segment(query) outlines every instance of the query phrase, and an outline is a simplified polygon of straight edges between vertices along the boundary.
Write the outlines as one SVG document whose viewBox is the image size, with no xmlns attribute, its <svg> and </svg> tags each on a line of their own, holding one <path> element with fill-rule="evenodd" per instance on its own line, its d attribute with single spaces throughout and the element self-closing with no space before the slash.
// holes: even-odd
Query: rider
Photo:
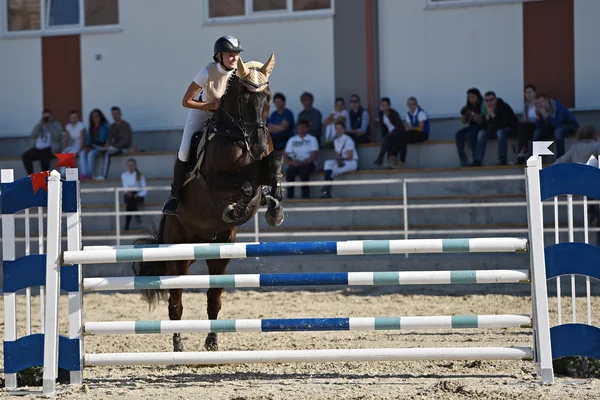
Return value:
<svg viewBox="0 0 600 400">
<path fill-rule="evenodd" d="M 223 36 L 214 43 L 213 61 L 201 70 L 190 84 L 182 100 L 182 105 L 189 110 L 174 169 L 174 177 L 171 187 L 170 197 L 163 207 L 162 214 L 176 215 L 179 203 L 180 192 L 184 182 L 192 136 L 203 128 L 213 112 L 219 108 L 219 102 L 226 89 L 228 80 L 236 67 L 239 57 L 239 53 L 243 51 L 242 46 L 234 36 Z M 200 91 L 202 91 L 200 99 L 194 100 Z"/>
</svg>

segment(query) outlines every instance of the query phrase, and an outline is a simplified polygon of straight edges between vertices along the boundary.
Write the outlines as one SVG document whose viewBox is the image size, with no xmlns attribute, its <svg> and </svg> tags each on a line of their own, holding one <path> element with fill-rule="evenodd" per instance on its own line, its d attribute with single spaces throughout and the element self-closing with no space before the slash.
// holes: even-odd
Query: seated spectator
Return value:
<svg viewBox="0 0 600 400">
<path fill-rule="evenodd" d="M 272 137 L 273 145 L 276 150 L 281 150 L 285 148 L 287 142 L 294 132 L 294 117 L 291 111 L 285 107 L 286 103 L 286 99 L 284 95 L 280 93 L 276 93 L 273 97 L 273 102 L 276 108 L 276 111 L 272 112 L 267 121 L 267 127 Z"/>
<path fill-rule="evenodd" d="M 536 92 L 536 87 L 531 84 L 525 85 L 525 99 L 523 115 L 522 119 L 519 123 L 517 133 L 519 152 L 517 156 L 516 164 L 523 164 L 530 154 L 529 145 L 533 138 L 533 134 L 536 128 L 536 122 L 537 116 L 535 104 Z"/>
<path fill-rule="evenodd" d="M 398 149 L 397 145 L 399 136 L 404 134 L 404 125 L 401 116 L 395 109 L 391 108 L 391 101 L 387 96 L 381 99 L 380 104 L 379 121 L 381 125 L 382 141 L 379 155 L 374 162 L 377 165 L 382 165 L 386 152 L 388 156 L 388 162 L 389 168 L 402 168 L 403 164 L 398 161 L 397 155 Z"/>
<path fill-rule="evenodd" d="M 579 163 L 586 164 L 592 155 L 597 158 L 600 153 L 600 143 L 596 139 L 596 127 L 592 123 L 579 128 L 576 134 L 577 142 L 571 146 L 567 152 L 555 160 L 553 164 L 568 163 Z"/>
<path fill-rule="evenodd" d="M 104 179 L 108 178 L 111 158 L 116 155 L 129 152 L 132 148 L 132 130 L 130 124 L 126 121 L 122 119 L 122 114 L 119 107 L 113 106 L 111 111 L 114 122 L 110 126 L 107 141 L 102 151 L 104 152 L 104 163 L 102 176 L 95 178 L 98 179 Z"/>
<path fill-rule="evenodd" d="M 85 144 L 85 125 L 81 122 L 78 111 L 72 110 L 69 114 L 69 122 L 65 127 L 65 137 L 64 144 L 66 147 L 63 147 L 63 153 L 73 153 L 75 157 L 78 157 Z M 61 167 L 60 170 L 61 175 L 65 175 L 66 167 Z M 67 146 L 67 142 L 71 145 Z"/>
<path fill-rule="evenodd" d="M 297 135 L 290 138 L 286 145 L 284 156 L 284 161 L 287 165 L 286 178 L 286 182 L 294 182 L 298 174 L 302 182 L 308 182 L 311 174 L 315 172 L 316 168 L 315 161 L 317 160 L 319 147 L 316 139 L 308 133 L 310 125 L 309 121 L 303 120 L 298 122 L 297 127 Z M 306 199 L 310 198 L 310 186 L 302 186 L 302 198 Z M 287 199 L 294 199 L 295 195 L 295 187 L 287 187 Z"/>
<path fill-rule="evenodd" d="M 313 107 L 314 98 L 312 94 L 308 92 L 304 92 L 300 97 L 301 102 L 303 106 L 303 110 L 298 114 L 297 119 L 298 121 L 303 120 L 308 120 L 310 123 L 310 129 L 309 133 L 316 138 L 320 144 L 322 132 L 322 116 L 321 112 Z"/>
<path fill-rule="evenodd" d="M 365 143 L 369 143 L 371 139 L 370 136 L 370 126 L 369 124 L 370 120 L 369 112 L 362 108 L 359 95 L 353 94 L 350 99 L 350 104 L 349 117 L 346 121 L 346 133 L 358 144 Z"/>
<path fill-rule="evenodd" d="M 473 157 L 475 156 L 476 148 L 476 140 L 478 132 L 481 130 L 483 103 L 483 97 L 478 88 L 470 88 L 467 92 L 467 99 L 466 104 L 461 110 L 461 122 L 468 125 L 460 130 L 455 135 L 457 150 L 462 168 L 468 166 L 469 162 L 464 148 L 466 143 L 468 142 Z"/>
<path fill-rule="evenodd" d="M 358 154 L 356 150 L 355 144 L 351 137 L 345 134 L 345 125 L 342 121 L 335 124 L 336 134 L 336 138 L 334 141 L 334 147 L 336 154 L 336 158 L 327 160 L 324 163 L 324 168 L 325 180 L 332 181 L 334 177 L 341 175 L 345 173 L 357 170 L 358 166 Z M 326 185 L 321 190 L 321 198 L 331 198 L 332 185 Z"/>
<path fill-rule="evenodd" d="M 343 123 L 346 127 L 346 122 L 349 118 L 349 114 L 347 109 L 345 107 L 345 103 L 344 98 L 340 97 L 336 98 L 334 110 L 324 121 L 325 129 L 325 139 L 324 144 L 327 146 L 333 146 L 333 143 L 336 137 L 336 127 L 335 125 L 339 122 Z"/>
<path fill-rule="evenodd" d="M 553 137 L 556 144 L 556 156 L 560 157 L 565 154 L 565 137 L 573 133 L 579 128 L 579 124 L 573 114 L 563 105 L 557 100 L 549 97 L 545 94 L 541 93 L 536 95 L 536 108 L 537 114 L 536 129 L 533 135 L 533 141 L 538 141 Z"/>
<path fill-rule="evenodd" d="M 507 165 L 507 149 L 508 137 L 514 135 L 518 124 L 518 120 L 511 107 L 500 98 L 497 98 L 495 92 L 489 91 L 485 93 L 485 105 L 482 116 L 482 128 L 478 133 L 474 161 L 472 166 L 481 166 L 485 153 L 488 138 L 497 138 L 498 146 L 498 154 L 500 165 Z"/>
<path fill-rule="evenodd" d="M 50 109 L 44 109 L 42 113 L 42 118 L 34 127 L 31 134 L 34 141 L 34 146 L 23 153 L 22 158 L 23 163 L 28 175 L 34 174 L 33 162 L 39 160 L 41 165 L 41 171 L 50 171 L 50 160 L 54 158 L 54 154 L 61 152 L 63 136 L 63 128 L 59 121 L 53 119 Z"/>
<path fill-rule="evenodd" d="M 121 175 L 122 186 L 126 188 L 143 188 L 147 187 L 146 180 L 142 173 L 138 170 L 136 161 L 132 158 L 132 159 L 127 160 L 127 171 L 124 171 Z M 147 190 L 135 190 L 124 192 L 124 200 L 126 204 L 126 212 L 133 212 L 138 211 L 139 205 L 143 204 L 147 193 Z M 129 230 L 132 215 L 126 215 L 125 231 Z M 138 215 L 136 215 L 136 222 L 140 223 L 142 218 Z"/>
<path fill-rule="evenodd" d="M 407 103 L 408 111 L 405 120 L 405 133 L 399 137 L 400 141 L 399 144 L 400 162 L 404 163 L 405 161 L 408 144 L 426 141 L 429 139 L 430 127 L 430 123 L 428 115 L 419 105 L 417 99 L 414 97 L 409 97 Z"/>
<path fill-rule="evenodd" d="M 80 153 L 80 167 L 81 171 L 80 180 L 88 180 L 92 179 L 94 164 L 96 156 L 104 150 L 109 131 L 109 125 L 102 111 L 98 109 L 94 109 L 90 114 L 89 119 L 89 128 L 86 135 L 86 140 L 84 149 L 82 153 Z"/>
</svg>

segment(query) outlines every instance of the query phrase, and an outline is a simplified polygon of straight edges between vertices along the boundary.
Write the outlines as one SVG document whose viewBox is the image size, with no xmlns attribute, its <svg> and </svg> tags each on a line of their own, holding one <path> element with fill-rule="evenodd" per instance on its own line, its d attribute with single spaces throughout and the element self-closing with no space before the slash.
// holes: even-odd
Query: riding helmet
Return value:
<svg viewBox="0 0 600 400">
<path fill-rule="evenodd" d="M 243 48 L 237 38 L 228 35 L 220 38 L 215 42 L 214 47 L 214 54 L 225 52 L 242 52 Z"/>
</svg>

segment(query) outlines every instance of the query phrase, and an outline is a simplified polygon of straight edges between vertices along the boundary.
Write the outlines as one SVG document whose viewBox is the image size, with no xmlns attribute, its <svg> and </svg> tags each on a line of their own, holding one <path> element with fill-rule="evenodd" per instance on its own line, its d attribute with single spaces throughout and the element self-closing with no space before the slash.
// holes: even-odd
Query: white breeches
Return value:
<svg viewBox="0 0 600 400">
<path fill-rule="evenodd" d="M 336 159 L 332 159 L 324 161 L 324 170 L 332 170 L 332 176 L 336 176 L 341 175 L 345 173 L 357 170 L 358 162 L 353 160 L 352 161 L 344 160 L 344 166 L 340 167 Z"/>
<path fill-rule="evenodd" d="M 336 137 L 335 123 L 332 123 L 328 125 L 327 125 L 325 129 L 325 143 L 332 142 L 333 142 Z"/>
<path fill-rule="evenodd" d="M 180 161 L 188 161 L 189 154 L 192 136 L 204 127 L 208 119 L 212 116 L 211 112 L 199 110 L 191 109 L 188 113 L 187 119 L 185 125 L 181 142 L 178 152 L 178 157 Z"/>
</svg>

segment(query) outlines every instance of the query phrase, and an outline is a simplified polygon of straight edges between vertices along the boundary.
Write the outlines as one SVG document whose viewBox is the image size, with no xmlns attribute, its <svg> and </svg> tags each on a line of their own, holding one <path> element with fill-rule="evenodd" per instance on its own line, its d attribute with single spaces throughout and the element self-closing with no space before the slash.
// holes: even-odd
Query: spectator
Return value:
<svg viewBox="0 0 600 400">
<path fill-rule="evenodd" d="M 267 121 L 267 126 L 272 137 L 272 139 L 275 150 L 280 150 L 285 148 L 288 141 L 294 131 L 294 117 L 292 112 L 285 107 L 286 103 L 286 97 L 281 93 L 276 93 L 273 97 L 273 102 L 277 110 L 270 114 L 270 116 Z"/>
<path fill-rule="evenodd" d="M 470 88 L 467 92 L 467 99 L 466 104 L 461 110 L 461 122 L 468 125 L 460 130 L 455 134 L 458 155 L 460 160 L 461 166 L 465 167 L 469 164 L 467 156 L 464 149 L 466 141 L 468 142 L 473 157 L 475 156 L 476 146 L 476 137 L 481 128 L 483 103 L 483 97 L 477 88 Z"/>
<path fill-rule="evenodd" d="M 482 117 L 482 128 L 478 133 L 474 160 L 472 166 L 481 166 L 484 158 L 488 137 L 497 138 L 498 146 L 498 154 L 500 165 L 507 165 L 507 145 L 508 137 L 516 133 L 516 129 L 518 124 L 518 120 L 511 107 L 500 98 L 498 98 L 494 92 L 488 91 L 485 95 L 485 105 Z"/>
<path fill-rule="evenodd" d="M 67 147 L 63 147 L 63 153 L 73 153 L 77 158 L 84 147 L 85 141 L 85 127 L 80 118 L 78 111 L 72 110 L 69 114 L 69 123 L 65 127 L 65 137 L 64 144 L 70 143 L 71 145 Z M 61 166 L 60 171 L 63 176 L 64 176 L 66 168 Z"/>
<path fill-rule="evenodd" d="M 399 143 L 398 141 L 400 163 L 404 164 L 407 150 L 407 144 L 423 142 L 428 140 L 430 131 L 430 124 L 428 114 L 420 107 L 416 98 L 414 97 L 409 97 L 407 103 L 408 111 L 405 120 L 405 133 L 399 136 Z"/>
<path fill-rule="evenodd" d="M 335 123 L 336 134 L 336 138 L 334 141 L 334 147 L 336 154 L 336 158 L 327 160 L 324 163 L 324 168 L 325 180 L 332 181 L 334 177 L 341 175 L 345 173 L 357 170 L 358 166 L 358 156 L 354 142 L 351 137 L 345 134 L 345 124 L 342 122 Z M 321 190 L 321 198 L 331 198 L 332 185 L 326 185 Z"/>
<path fill-rule="evenodd" d="M 94 109 L 90 114 L 89 119 L 89 128 L 86 135 L 86 139 L 84 151 L 80 155 L 80 163 L 81 173 L 80 180 L 87 180 L 92 179 L 95 159 L 98 154 L 103 151 L 109 132 L 109 125 L 102 111 L 98 109 Z"/>
<path fill-rule="evenodd" d="M 300 99 L 303 106 L 303 110 L 298 114 L 297 119 L 298 121 L 302 120 L 306 120 L 310 121 L 310 129 L 309 133 L 316 138 L 318 142 L 320 142 L 322 133 L 322 116 L 321 112 L 313 107 L 314 98 L 312 94 L 308 92 L 304 92 L 301 96 Z"/>
<path fill-rule="evenodd" d="M 568 163 L 566 162 L 586 164 L 592 155 L 597 158 L 600 153 L 600 142 L 596 141 L 596 128 L 592 123 L 579 128 L 576 134 L 577 142 L 571 146 L 567 152 L 555 160 L 553 164 Z"/>
<path fill-rule="evenodd" d="M 374 163 L 377 165 L 382 165 L 384 157 L 387 151 L 389 168 L 402 168 L 403 164 L 399 162 L 397 157 L 399 137 L 405 133 L 404 125 L 401 116 L 395 109 L 391 108 L 391 101 L 387 96 L 381 99 L 380 104 L 379 121 L 381 125 L 382 137 L 380 152 Z"/>
<path fill-rule="evenodd" d="M 579 128 L 579 124 L 573 114 L 563 105 L 557 100 L 549 97 L 545 94 L 541 93 L 536 95 L 536 110 L 537 114 L 536 129 L 533 135 L 533 141 L 539 141 L 548 138 L 553 135 L 556 143 L 556 154 L 557 158 L 565 154 L 565 136 L 572 134 Z"/>
<path fill-rule="evenodd" d="M 317 160 L 319 147 L 316 138 L 308 133 L 310 125 L 309 121 L 302 120 L 297 123 L 297 135 L 290 138 L 286 145 L 284 157 L 284 161 L 288 166 L 286 173 L 286 182 L 294 182 L 298 174 L 303 182 L 309 181 L 310 175 L 316 171 L 315 161 Z M 302 186 L 302 198 L 306 199 L 310 198 L 310 186 Z M 287 187 L 287 199 L 294 199 L 295 195 L 295 187 Z"/>
<path fill-rule="evenodd" d="M 370 142 L 370 130 L 369 119 L 370 119 L 368 111 L 362 108 L 359 95 L 353 94 L 350 98 L 350 104 L 349 117 L 346 121 L 346 133 L 358 144 Z"/>
<path fill-rule="evenodd" d="M 120 108 L 116 106 L 112 106 L 111 113 L 114 121 L 110 126 L 107 141 L 103 148 L 104 158 L 103 175 L 95 179 L 104 179 L 108 178 L 109 169 L 112 156 L 131 151 L 132 145 L 132 130 L 130 124 L 126 121 L 122 119 L 122 114 Z"/>
<path fill-rule="evenodd" d="M 54 120 L 50 109 L 44 109 L 42 113 L 42 118 L 34 127 L 31 134 L 35 141 L 34 146 L 23 153 L 22 158 L 23 163 L 28 175 L 34 174 L 33 162 L 39 160 L 41 165 L 41 171 L 50 171 L 50 161 L 54 156 L 55 153 L 60 153 L 63 137 L 63 128 L 59 121 Z"/>
<path fill-rule="evenodd" d="M 534 132 L 536 128 L 536 121 L 537 117 L 535 104 L 536 92 L 536 87 L 531 84 L 526 85 L 524 90 L 525 100 L 522 121 L 519 122 L 517 133 L 519 152 L 517 156 L 516 164 L 523 164 L 530 153 L 529 150 L 529 144 L 532 140 Z"/>
<path fill-rule="evenodd" d="M 346 127 L 346 122 L 349 118 L 349 114 L 347 109 L 345 107 L 345 103 L 344 98 L 340 97 L 336 98 L 334 110 L 324 121 L 325 129 L 325 145 L 329 146 L 330 144 L 332 147 L 335 137 L 336 139 L 336 129 L 335 125 L 339 122 L 343 123 Z"/>
<path fill-rule="evenodd" d="M 143 188 L 147 187 L 146 181 L 144 175 L 138 170 L 136 160 L 132 158 L 127 161 L 127 171 L 124 171 L 121 175 L 122 186 L 126 188 Z M 143 204 L 148 191 L 136 189 L 137 190 L 128 191 L 124 193 L 124 200 L 126 204 L 126 212 L 133 212 L 138 211 L 139 205 Z M 126 215 L 125 231 L 129 230 L 132 215 Z M 136 222 L 140 223 L 142 218 L 138 215 L 136 215 Z"/>
</svg>

